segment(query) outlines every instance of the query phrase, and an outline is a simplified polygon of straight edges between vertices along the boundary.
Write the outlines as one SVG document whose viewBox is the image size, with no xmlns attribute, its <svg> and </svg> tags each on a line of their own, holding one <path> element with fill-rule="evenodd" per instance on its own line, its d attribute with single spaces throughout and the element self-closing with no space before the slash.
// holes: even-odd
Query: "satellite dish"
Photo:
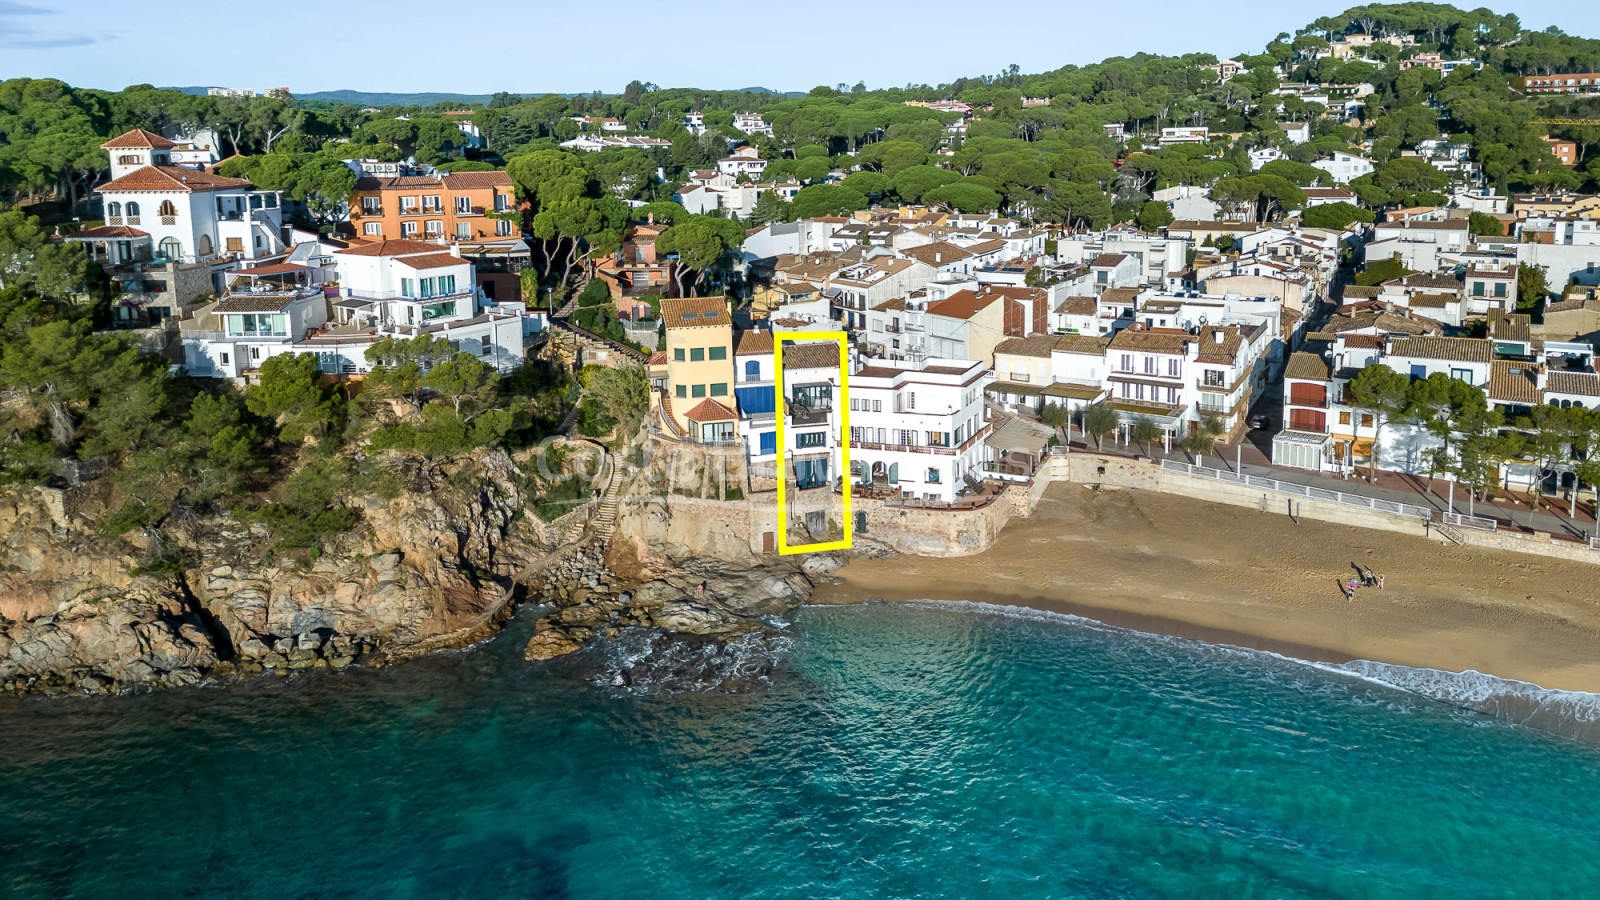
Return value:
<svg viewBox="0 0 1600 900">
<path fill-rule="evenodd" d="M 1206 315 L 1201 315 L 1198 320 L 1200 325 L 1204 326 L 1208 324 L 1208 319 Z"/>
</svg>

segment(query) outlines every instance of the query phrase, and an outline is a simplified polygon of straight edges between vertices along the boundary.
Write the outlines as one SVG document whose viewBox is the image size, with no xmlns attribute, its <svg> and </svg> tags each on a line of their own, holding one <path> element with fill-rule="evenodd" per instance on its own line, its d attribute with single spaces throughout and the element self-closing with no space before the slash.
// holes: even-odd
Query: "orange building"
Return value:
<svg viewBox="0 0 1600 900">
<path fill-rule="evenodd" d="M 1556 138 L 1546 135 L 1541 138 L 1547 145 L 1560 163 L 1566 166 L 1575 166 L 1578 161 L 1578 148 L 1576 142 Z"/>
<path fill-rule="evenodd" d="M 513 211 L 516 207 L 512 180 L 503 170 L 383 178 L 361 177 L 350 200 L 350 219 L 359 240 L 424 239 L 473 242 L 520 238 L 520 230 L 515 222 L 487 217 L 489 213 Z"/>
</svg>

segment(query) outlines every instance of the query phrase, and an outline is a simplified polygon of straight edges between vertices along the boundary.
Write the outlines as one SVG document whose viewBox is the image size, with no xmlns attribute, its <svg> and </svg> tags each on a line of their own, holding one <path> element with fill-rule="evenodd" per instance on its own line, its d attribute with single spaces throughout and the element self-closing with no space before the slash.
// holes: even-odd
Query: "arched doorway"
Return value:
<svg viewBox="0 0 1600 900">
<path fill-rule="evenodd" d="M 202 234 L 198 240 L 198 253 L 202 256 L 210 256 L 213 252 L 213 245 L 209 235 Z"/>
<path fill-rule="evenodd" d="M 170 260 L 177 260 L 183 255 L 181 242 L 175 238 L 169 237 L 161 240 L 158 246 L 159 254 Z"/>
</svg>

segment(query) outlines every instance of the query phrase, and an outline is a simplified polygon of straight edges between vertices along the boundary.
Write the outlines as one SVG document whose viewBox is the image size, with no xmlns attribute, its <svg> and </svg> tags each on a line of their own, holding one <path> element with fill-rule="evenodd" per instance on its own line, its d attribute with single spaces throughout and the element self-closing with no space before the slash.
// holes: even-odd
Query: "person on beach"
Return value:
<svg viewBox="0 0 1600 900">
<path fill-rule="evenodd" d="M 1356 577 L 1352 576 L 1348 581 L 1349 595 L 1352 600 L 1356 590 L 1361 585 Z"/>
<path fill-rule="evenodd" d="M 1372 570 L 1369 567 L 1365 569 L 1365 586 L 1376 586 L 1376 577 Z"/>
<path fill-rule="evenodd" d="M 1380 591 L 1383 590 L 1384 582 L 1384 576 L 1380 573 L 1377 577 L 1377 586 Z"/>
</svg>

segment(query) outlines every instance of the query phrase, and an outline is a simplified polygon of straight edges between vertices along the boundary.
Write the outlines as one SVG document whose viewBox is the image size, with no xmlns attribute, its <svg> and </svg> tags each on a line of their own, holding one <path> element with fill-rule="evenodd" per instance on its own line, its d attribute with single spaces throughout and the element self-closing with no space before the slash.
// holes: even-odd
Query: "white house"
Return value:
<svg viewBox="0 0 1600 900">
<path fill-rule="evenodd" d="M 757 149 L 750 146 L 743 146 L 732 151 L 729 157 L 718 160 L 718 170 L 724 174 L 736 178 L 742 174 L 753 180 L 759 180 L 767 165 L 767 161 L 761 158 Z"/>
<path fill-rule="evenodd" d="M 112 179 L 95 189 L 103 197 L 106 225 L 127 227 L 135 240 L 149 242 L 157 258 L 175 261 L 212 263 L 218 276 L 237 261 L 277 256 L 284 252 L 279 192 L 254 190 L 247 180 L 229 178 L 172 164 L 173 141 L 137 128 L 102 144 L 110 153 Z"/>
<path fill-rule="evenodd" d="M 1375 166 L 1370 159 L 1340 151 L 1333 153 L 1327 158 L 1314 161 L 1311 165 L 1332 175 L 1336 183 L 1343 184 L 1374 171 Z"/>
<path fill-rule="evenodd" d="M 991 431 L 984 414 L 984 389 L 992 378 L 983 362 L 933 357 L 914 362 L 876 360 L 852 373 L 850 380 L 851 483 L 873 490 L 896 492 L 902 497 L 949 503 L 967 491 L 966 478 L 981 478 L 983 441 Z"/>
</svg>

